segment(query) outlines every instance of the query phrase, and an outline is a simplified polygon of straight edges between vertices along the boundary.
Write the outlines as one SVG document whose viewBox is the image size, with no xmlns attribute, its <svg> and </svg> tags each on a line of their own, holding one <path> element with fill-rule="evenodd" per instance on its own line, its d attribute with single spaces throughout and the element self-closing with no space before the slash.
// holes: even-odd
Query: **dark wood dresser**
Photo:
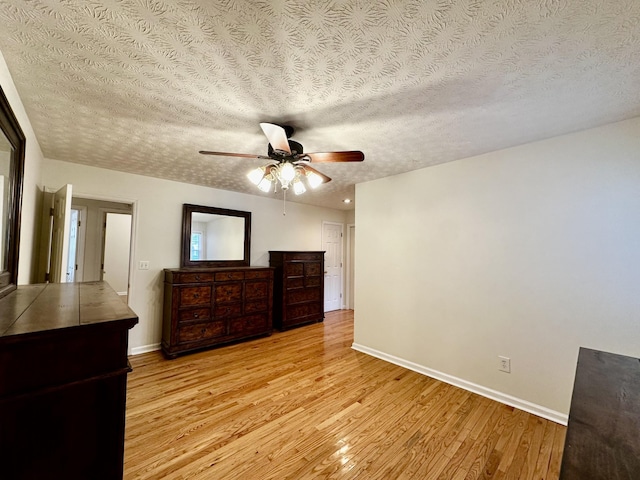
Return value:
<svg viewBox="0 0 640 480">
<path fill-rule="evenodd" d="M 560 480 L 636 480 L 640 478 L 640 359 L 584 348 L 580 348 L 560 475 Z"/>
<path fill-rule="evenodd" d="M 174 358 L 177 354 L 252 337 L 272 334 L 273 269 L 268 267 L 227 267 L 223 268 L 201 268 L 165 269 L 162 350 L 167 357 Z"/>
<path fill-rule="evenodd" d="M 324 317 L 324 251 L 270 251 L 270 266 L 275 267 L 274 294 L 274 323 L 277 328 L 282 330 L 309 323 L 323 321 Z"/>
<path fill-rule="evenodd" d="M 127 358 L 128 332 L 138 321 L 137 316 L 105 282 L 49 284 L 20 286 L 13 292 L 0 300 L 0 477 L 13 480 L 32 479 L 121 479 L 123 474 L 124 433 L 127 373 L 131 370 Z"/>
</svg>

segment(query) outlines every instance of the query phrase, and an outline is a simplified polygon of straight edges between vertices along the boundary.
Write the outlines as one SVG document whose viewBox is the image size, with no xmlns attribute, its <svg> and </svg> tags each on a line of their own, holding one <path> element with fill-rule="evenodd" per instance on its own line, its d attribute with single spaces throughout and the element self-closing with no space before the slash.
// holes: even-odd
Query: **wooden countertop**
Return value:
<svg viewBox="0 0 640 480">
<path fill-rule="evenodd" d="M 580 348 L 560 477 L 561 480 L 637 480 L 640 476 L 640 359 L 584 348 Z"/>
<path fill-rule="evenodd" d="M 0 343 L 10 341 L 12 337 L 61 329 L 98 325 L 106 322 L 123 321 L 130 328 L 138 322 L 137 316 L 122 300 L 106 282 L 87 282 L 85 283 L 41 284 L 19 286 L 14 292 L 0 299 Z"/>
</svg>

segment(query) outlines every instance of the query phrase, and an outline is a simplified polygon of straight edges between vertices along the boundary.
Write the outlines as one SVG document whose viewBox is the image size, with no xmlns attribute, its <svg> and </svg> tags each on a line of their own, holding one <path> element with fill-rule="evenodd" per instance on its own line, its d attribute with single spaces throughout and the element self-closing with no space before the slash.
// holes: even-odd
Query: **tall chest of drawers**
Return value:
<svg viewBox="0 0 640 480">
<path fill-rule="evenodd" d="M 270 266 L 275 267 L 274 292 L 274 322 L 276 327 L 282 330 L 309 323 L 323 321 L 324 317 L 324 251 L 270 251 Z"/>
<path fill-rule="evenodd" d="M 13 480 L 46 479 L 82 480 L 111 480 L 123 478 L 127 376 L 131 369 L 128 360 L 128 332 L 138 321 L 138 317 L 104 281 L 83 283 L 39 284 L 21 286 L 0 300 L 0 455 L 1 461 L 0 478 Z"/>
<path fill-rule="evenodd" d="M 273 269 L 268 267 L 233 267 L 235 268 L 165 269 L 162 350 L 167 357 L 172 358 L 181 353 L 261 335 L 272 334 Z"/>
</svg>

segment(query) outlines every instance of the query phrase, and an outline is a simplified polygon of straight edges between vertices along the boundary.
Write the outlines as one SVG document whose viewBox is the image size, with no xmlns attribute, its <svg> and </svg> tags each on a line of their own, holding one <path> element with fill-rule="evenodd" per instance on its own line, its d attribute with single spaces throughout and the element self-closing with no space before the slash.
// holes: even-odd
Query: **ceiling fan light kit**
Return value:
<svg viewBox="0 0 640 480">
<path fill-rule="evenodd" d="M 331 178 L 312 168 L 309 163 L 359 162 L 364 160 L 364 154 L 359 151 L 348 151 L 304 154 L 302 144 L 289 139 L 293 132 L 293 128 L 288 126 L 284 127 L 269 123 L 259 123 L 269 142 L 267 156 L 236 153 L 205 151 L 200 151 L 200 154 L 262 159 L 272 160 L 268 164 L 250 171 L 247 175 L 248 179 L 262 191 L 266 193 L 270 192 L 272 185 L 275 194 L 278 183 L 285 194 L 291 186 L 297 196 L 307 191 L 305 181 L 310 188 L 314 189 L 325 183 L 330 182 Z"/>
<path fill-rule="evenodd" d="M 315 189 L 325 181 L 320 175 L 308 170 L 302 165 L 298 165 L 288 161 L 284 161 L 280 163 L 275 163 L 257 168 L 249 172 L 247 176 L 251 182 L 257 186 L 261 190 L 267 193 L 271 191 L 271 186 L 274 186 L 275 193 L 279 182 L 281 190 L 287 190 L 292 187 L 296 195 L 303 194 L 307 190 L 301 178 L 305 178 L 309 186 Z"/>
</svg>

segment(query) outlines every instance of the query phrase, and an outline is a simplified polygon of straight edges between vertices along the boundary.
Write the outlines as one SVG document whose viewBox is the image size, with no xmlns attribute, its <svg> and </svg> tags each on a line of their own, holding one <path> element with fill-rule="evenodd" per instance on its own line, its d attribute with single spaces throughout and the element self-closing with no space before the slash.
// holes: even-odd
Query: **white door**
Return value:
<svg viewBox="0 0 640 480">
<path fill-rule="evenodd" d="M 55 193 L 53 197 L 53 212 L 51 226 L 50 246 L 49 253 L 50 258 L 49 281 L 53 283 L 67 283 L 67 269 L 69 249 L 70 214 L 72 199 L 72 185 L 67 184 Z"/>
<path fill-rule="evenodd" d="M 338 223 L 323 222 L 322 237 L 323 250 L 325 251 L 324 294 L 324 312 L 337 310 L 342 308 L 342 247 L 343 225 Z"/>
<path fill-rule="evenodd" d="M 121 296 L 127 295 L 128 290 L 129 268 L 131 236 L 132 214 L 126 214 L 107 212 L 105 214 L 104 229 L 104 242 L 102 280 L 106 281 Z"/>
</svg>

